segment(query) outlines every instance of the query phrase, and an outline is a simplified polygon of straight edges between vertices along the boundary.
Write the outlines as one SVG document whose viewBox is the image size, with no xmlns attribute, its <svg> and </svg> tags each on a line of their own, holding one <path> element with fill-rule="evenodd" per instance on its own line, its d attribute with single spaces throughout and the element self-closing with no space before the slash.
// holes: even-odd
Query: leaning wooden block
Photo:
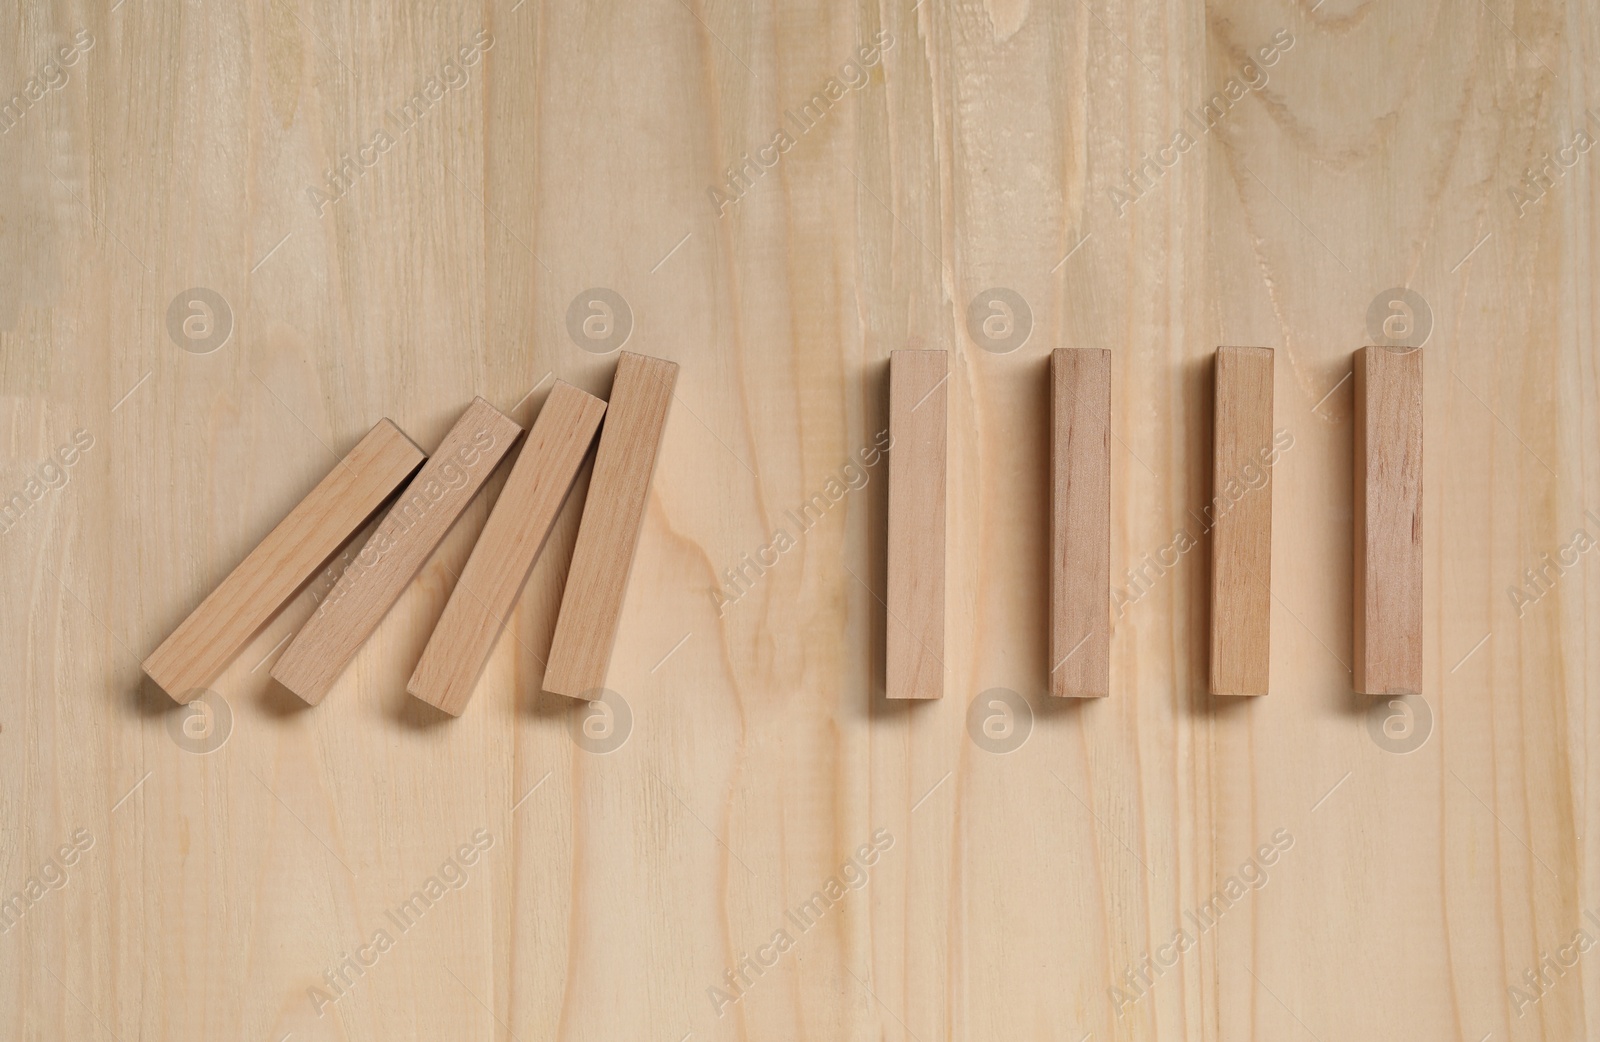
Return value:
<svg viewBox="0 0 1600 1042">
<path fill-rule="evenodd" d="M 1102 349 L 1059 349 L 1052 351 L 1050 367 L 1052 385 L 1050 583 L 1049 693 L 1056 697 L 1108 697 L 1110 689 L 1110 469 L 1111 351 Z"/>
<path fill-rule="evenodd" d="M 1355 426 L 1353 468 L 1354 485 L 1353 686 L 1357 692 L 1372 694 L 1421 694 L 1423 677 L 1422 598 L 1423 570 L 1422 511 L 1423 427 L 1423 374 L 1421 349 L 1366 347 L 1356 354 L 1354 366 Z"/>
<path fill-rule="evenodd" d="M 678 370 L 677 363 L 623 351 L 619 360 L 543 682 L 545 691 L 588 700 L 600 699 L 619 625 L 627 583 L 644 518 L 650 486 Z"/>
<path fill-rule="evenodd" d="M 181 705 L 197 697 L 306 582 L 316 575 L 427 457 L 389 419 L 382 419 L 143 662 L 143 671 Z"/>
<path fill-rule="evenodd" d="M 890 450 L 888 500 L 886 662 L 885 690 L 889 699 L 939 699 L 944 692 L 945 551 L 948 357 L 945 351 L 899 350 L 890 353 Z"/>
<path fill-rule="evenodd" d="M 377 529 L 272 669 L 271 676 L 310 705 L 319 703 L 461 514 L 522 429 L 481 398 L 476 398 L 444 438 L 443 442 L 386 514 Z"/>
<path fill-rule="evenodd" d="M 1269 690 L 1270 655 L 1272 487 L 1270 468 L 1274 459 L 1273 404 L 1274 351 L 1267 348 L 1225 347 L 1217 349 L 1215 366 L 1212 503 L 1212 541 L 1210 667 L 1212 695 L 1266 695 Z"/>
<path fill-rule="evenodd" d="M 558 379 L 532 428 L 440 619 L 406 688 L 410 694 L 454 716 L 461 714 L 528 577 L 559 512 L 568 495 L 606 409 L 606 403 Z"/>
</svg>

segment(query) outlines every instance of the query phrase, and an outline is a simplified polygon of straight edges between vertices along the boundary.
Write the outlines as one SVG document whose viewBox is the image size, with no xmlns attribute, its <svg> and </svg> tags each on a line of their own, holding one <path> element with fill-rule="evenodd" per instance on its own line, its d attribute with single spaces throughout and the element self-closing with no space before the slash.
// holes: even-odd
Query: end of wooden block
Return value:
<svg viewBox="0 0 1600 1042">
<path fill-rule="evenodd" d="M 204 693 L 205 687 L 192 687 L 184 688 L 181 681 L 166 668 L 161 647 L 141 663 L 143 675 L 178 705 L 185 705 Z"/>
<path fill-rule="evenodd" d="M 468 701 L 468 697 L 453 697 L 452 691 L 447 687 L 433 687 L 420 684 L 415 673 L 407 684 L 406 690 L 409 695 L 432 706 L 453 717 L 461 717 Z"/>
<path fill-rule="evenodd" d="M 269 673 L 269 677 L 307 705 L 316 706 L 326 697 L 328 690 L 317 685 L 312 677 L 306 676 L 298 666 L 297 661 L 290 661 L 287 656 L 294 647 L 294 641 Z"/>
</svg>

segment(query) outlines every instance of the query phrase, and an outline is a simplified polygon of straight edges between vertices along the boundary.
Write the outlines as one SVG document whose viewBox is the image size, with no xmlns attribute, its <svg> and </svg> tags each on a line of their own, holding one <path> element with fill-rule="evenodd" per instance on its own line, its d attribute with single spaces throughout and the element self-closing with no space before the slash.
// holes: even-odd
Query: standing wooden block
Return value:
<svg viewBox="0 0 1600 1042">
<path fill-rule="evenodd" d="M 1355 423 L 1353 468 L 1354 486 L 1353 684 L 1355 691 L 1371 694 L 1421 694 L 1423 678 L 1422 599 L 1423 569 L 1422 509 L 1423 427 L 1423 374 L 1421 349 L 1366 347 L 1357 353 L 1354 364 Z"/>
<path fill-rule="evenodd" d="M 1266 695 L 1269 690 L 1270 655 L 1272 487 L 1270 468 L 1274 458 L 1273 405 L 1274 352 L 1269 348 L 1223 347 L 1216 351 L 1213 442 L 1211 612 L 1210 670 L 1212 695 Z"/>
<path fill-rule="evenodd" d="M 536 561 L 560 509 L 568 495 L 606 409 L 606 403 L 558 379 L 526 439 L 511 472 L 407 687 L 409 693 L 452 715 L 460 716 Z"/>
<path fill-rule="evenodd" d="M 544 690 L 574 698 L 597 700 L 604 686 L 620 620 L 626 588 L 645 513 L 650 486 L 678 371 L 677 363 L 624 351 L 619 359 L 583 516 L 569 571 L 543 682 Z"/>
<path fill-rule="evenodd" d="M 475 399 L 385 516 L 375 532 L 272 669 L 271 676 L 310 705 L 319 703 L 431 554 L 520 433 L 520 427 L 481 398 Z"/>
<path fill-rule="evenodd" d="M 181 705 L 188 703 L 203 691 L 261 628 L 361 529 L 382 504 L 423 462 L 426 455 L 388 419 L 381 420 L 143 662 L 143 671 Z"/>
<path fill-rule="evenodd" d="M 1051 352 L 1051 460 L 1050 695 L 1057 697 L 1106 697 L 1110 690 L 1110 469 L 1111 351 L 1102 349 L 1057 349 Z"/>
<path fill-rule="evenodd" d="M 948 357 L 945 351 L 897 350 L 890 353 L 890 449 L 887 557 L 886 696 L 891 699 L 930 699 L 942 697 L 944 686 L 944 639 Z"/>
</svg>

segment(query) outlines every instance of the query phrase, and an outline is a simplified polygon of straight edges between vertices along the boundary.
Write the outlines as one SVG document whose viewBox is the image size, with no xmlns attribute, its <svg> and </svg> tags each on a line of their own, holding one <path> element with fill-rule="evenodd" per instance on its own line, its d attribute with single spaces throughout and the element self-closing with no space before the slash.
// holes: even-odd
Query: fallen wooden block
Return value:
<svg viewBox="0 0 1600 1042">
<path fill-rule="evenodd" d="M 409 693 L 456 717 L 461 714 L 532 569 L 559 512 L 570 491 L 606 408 L 606 403 L 559 379 L 535 421 L 444 611 L 406 688 Z"/>
<path fill-rule="evenodd" d="M 1366 347 L 1354 359 L 1355 429 L 1353 463 L 1354 492 L 1353 685 L 1357 692 L 1372 694 L 1421 694 L 1423 678 L 1423 543 L 1422 514 L 1423 420 L 1423 373 L 1421 349 Z"/>
<path fill-rule="evenodd" d="M 1270 656 L 1272 487 L 1270 466 L 1274 457 L 1273 404 L 1274 352 L 1269 348 L 1221 347 L 1215 358 L 1212 505 L 1210 656 L 1211 693 L 1220 696 L 1266 695 L 1269 690 Z"/>
<path fill-rule="evenodd" d="M 1059 349 L 1052 351 L 1050 365 L 1052 383 L 1050 585 L 1049 693 L 1056 697 L 1104 697 L 1110 694 L 1110 475 L 1111 351 L 1103 349 Z"/>
<path fill-rule="evenodd" d="M 889 699 L 930 699 L 942 697 L 944 689 L 944 644 L 948 354 L 938 350 L 895 350 L 890 357 L 890 446 L 888 498 L 886 659 L 885 690 Z"/>
<path fill-rule="evenodd" d="M 301 500 L 166 639 L 143 663 L 143 671 L 181 705 L 190 702 L 221 674 L 226 666 L 299 590 L 323 568 L 427 457 L 389 419 L 383 419 Z"/>
<path fill-rule="evenodd" d="M 678 371 L 677 363 L 624 351 L 619 360 L 543 682 L 544 691 L 592 701 L 601 697 L 620 620 L 626 588 L 643 521 L 650 486 Z"/>
<path fill-rule="evenodd" d="M 389 510 L 374 533 L 272 669 L 271 676 L 310 705 L 319 703 L 461 514 L 522 429 L 481 398 L 476 398 L 444 438 L 443 442 Z"/>
</svg>

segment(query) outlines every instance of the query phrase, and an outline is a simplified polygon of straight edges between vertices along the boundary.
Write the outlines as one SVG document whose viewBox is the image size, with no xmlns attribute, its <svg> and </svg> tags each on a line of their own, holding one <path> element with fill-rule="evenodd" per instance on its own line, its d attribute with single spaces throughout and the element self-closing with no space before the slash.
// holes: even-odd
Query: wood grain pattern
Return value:
<svg viewBox="0 0 1600 1042">
<path fill-rule="evenodd" d="M 620 624 L 626 592 L 678 372 L 677 363 L 624 351 L 619 358 L 579 533 L 564 591 L 543 683 L 544 690 L 584 700 L 595 700 L 606 684 L 610 660 Z"/>
<path fill-rule="evenodd" d="M 1210 647 L 1210 686 L 1212 695 L 1266 695 L 1270 688 L 1272 585 L 1272 545 L 1274 426 L 1274 352 L 1268 348 L 1221 347 L 1216 352 L 1212 452 Z"/>
<path fill-rule="evenodd" d="M 1109 1042 L 1591 1042 L 1600 1035 L 1600 956 L 1526 978 L 1600 914 L 1600 552 L 1600 417 L 1597 148 L 1561 151 L 1592 118 L 1600 24 L 1579 0 L 1422 3 L 1075 2 L 318 4 L 39 0 L 15 7 L 0 61 L 0 100 L 49 82 L 0 140 L 0 504 L 31 503 L 0 535 L 0 903 L 22 892 L 22 917 L 0 932 L 0 1039 L 174 1042 L 694 1041 Z M 139 664 L 382 415 L 432 449 L 477 394 L 525 425 L 557 377 L 606 398 L 620 345 L 681 363 L 611 661 L 612 713 L 538 691 L 591 476 L 584 468 L 462 717 L 449 719 L 404 691 L 509 468 L 501 466 L 314 712 L 270 682 L 269 670 L 347 562 L 339 557 L 217 677 L 212 723 L 149 687 Z M 1352 352 L 1387 336 L 1426 339 L 1422 695 L 1358 698 L 1352 680 Z M 1277 350 L 1271 698 L 1215 699 L 1208 692 L 1211 366 L 1219 343 Z M 900 347 L 950 352 L 944 699 L 884 700 L 887 360 Z M 1050 351 L 1111 347 L 1111 698 L 1050 699 Z M 427 889 L 442 895 L 408 931 L 387 916 Z M 83 28 L 95 42 L 57 75 L 39 72 Z M 383 927 L 394 943 L 358 972 L 345 964 Z M 826 912 L 803 931 L 786 916 L 821 892 Z M 179 295 L 199 286 L 226 299 L 209 317 Z M 793 945 L 757 973 L 760 952 L 786 924 Z M 1011 709 L 978 735 L 968 721 L 995 701 Z M 1008 289 L 1032 311 L 977 308 Z"/>
<path fill-rule="evenodd" d="M 1423 689 L 1424 643 L 1423 592 L 1423 350 L 1366 346 L 1354 358 L 1353 511 L 1353 683 L 1356 691 L 1371 694 L 1420 694 Z"/>
<path fill-rule="evenodd" d="M 378 528 L 271 670 L 271 677 L 310 705 L 319 704 L 482 486 L 522 429 L 481 398 L 476 398 L 385 515 Z"/>
<path fill-rule="evenodd" d="M 1055 349 L 1050 356 L 1051 404 L 1050 646 L 1049 694 L 1056 697 L 1102 697 L 1110 695 L 1110 515 L 1111 489 L 1110 432 L 1112 391 L 1111 352 L 1106 349 Z"/>
<path fill-rule="evenodd" d="M 606 403 L 558 379 L 533 424 L 461 576 L 406 688 L 410 694 L 456 717 L 462 713 L 508 617 L 513 613 L 529 574 L 572 487 L 606 409 Z"/>
<path fill-rule="evenodd" d="M 388 419 L 380 420 L 141 664 L 145 673 L 177 702 L 184 705 L 200 694 L 303 585 L 310 581 L 367 522 L 393 492 L 422 465 L 427 456 Z"/>
<path fill-rule="evenodd" d="M 888 503 L 885 693 L 890 700 L 943 698 L 945 686 L 945 600 L 949 358 L 945 351 L 898 350 L 891 353 L 889 415 L 891 438 Z"/>
</svg>

